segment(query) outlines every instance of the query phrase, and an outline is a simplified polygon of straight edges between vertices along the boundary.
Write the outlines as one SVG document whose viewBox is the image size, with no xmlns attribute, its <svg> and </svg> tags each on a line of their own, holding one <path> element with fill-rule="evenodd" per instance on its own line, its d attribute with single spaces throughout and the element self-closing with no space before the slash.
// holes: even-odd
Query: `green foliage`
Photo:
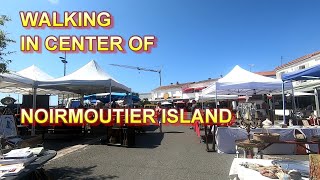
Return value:
<svg viewBox="0 0 320 180">
<path fill-rule="evenodd" d="M 7 71 L 7 65 L 13 61 L 11 59 L 7 59 L 7 56 L 13 53 L 15 52 L 13 51 L 7 51 L 7 46 L 11 43 L 15 43 L 15 41 L 9 38 L 8 35 L 10 33 L 5 32 L 2 28 L 5 24 L 7 22 L 12 20 L 8 17 L 4 15 L 1 15 L 0 18 L 0 28 L 1 26 L 0 33 L 0 73 L 8 72 Z"/>
</svg>

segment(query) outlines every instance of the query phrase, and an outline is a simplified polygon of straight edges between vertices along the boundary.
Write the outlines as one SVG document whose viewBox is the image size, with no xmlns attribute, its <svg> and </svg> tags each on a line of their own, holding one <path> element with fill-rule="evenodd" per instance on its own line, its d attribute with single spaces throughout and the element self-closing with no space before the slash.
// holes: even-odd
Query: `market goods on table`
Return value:
<svg viewBox="0 0 320 180">
<path fill-rule="evenodd" d="M 294 179 L 301 179 L 302 175 L 299 171 L 295 170 L 295 171 L 283 169 L 282 167 L 278 165 L 266 166 L 261 165 L 253 163 L 242 163 L 240 165 L 245 167 L 259 172 L 262 176 L 267 177 L 271 179 L 289 179 L 287 180 Z"/>
</svg>

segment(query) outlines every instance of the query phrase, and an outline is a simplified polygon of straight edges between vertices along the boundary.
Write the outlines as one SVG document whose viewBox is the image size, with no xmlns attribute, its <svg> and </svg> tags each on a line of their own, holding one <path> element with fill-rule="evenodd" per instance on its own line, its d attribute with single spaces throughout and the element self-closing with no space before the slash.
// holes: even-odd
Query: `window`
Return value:
<svg viewBox="0 0 320 180">
<path fill-rule="evenodd" d="M 301 65 L 300 67 L 299 65 L 299 70 L 304 69 L 307 67 L 305 65 Z"/>
</svg>

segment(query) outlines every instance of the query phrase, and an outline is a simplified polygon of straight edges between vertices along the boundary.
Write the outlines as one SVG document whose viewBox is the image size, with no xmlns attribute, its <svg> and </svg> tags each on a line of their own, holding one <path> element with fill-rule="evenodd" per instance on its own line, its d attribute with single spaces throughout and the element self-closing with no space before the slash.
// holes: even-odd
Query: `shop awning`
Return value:
<svg viewBox="0 0 320 180">
<path fill-rule="evenodd" d="M 282 80 L 284 81 L 288 81 L 305 80 L 315 80 L 320 79 L 320 65 L 317 65 L 312 67 L 304 69 L 303 69 L 289 73 L 286 73 L 282 75 Z"/>
</svg>

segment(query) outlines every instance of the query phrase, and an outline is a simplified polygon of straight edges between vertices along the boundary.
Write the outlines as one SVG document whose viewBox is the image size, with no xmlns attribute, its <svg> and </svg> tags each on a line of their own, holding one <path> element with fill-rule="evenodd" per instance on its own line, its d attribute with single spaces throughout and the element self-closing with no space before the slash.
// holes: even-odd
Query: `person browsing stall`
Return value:
<svg viewBox="0 0 320 180">
<path fill-rule="evenodd" d="M 155 111 L 156 109 L 157 116 L 159 127 L 160 132 L 162 133 L 162 117 L 161 119 L 162 113 L 162 109 L 161 104 L 162 103 L 158 102 Z"/>
</svg>

